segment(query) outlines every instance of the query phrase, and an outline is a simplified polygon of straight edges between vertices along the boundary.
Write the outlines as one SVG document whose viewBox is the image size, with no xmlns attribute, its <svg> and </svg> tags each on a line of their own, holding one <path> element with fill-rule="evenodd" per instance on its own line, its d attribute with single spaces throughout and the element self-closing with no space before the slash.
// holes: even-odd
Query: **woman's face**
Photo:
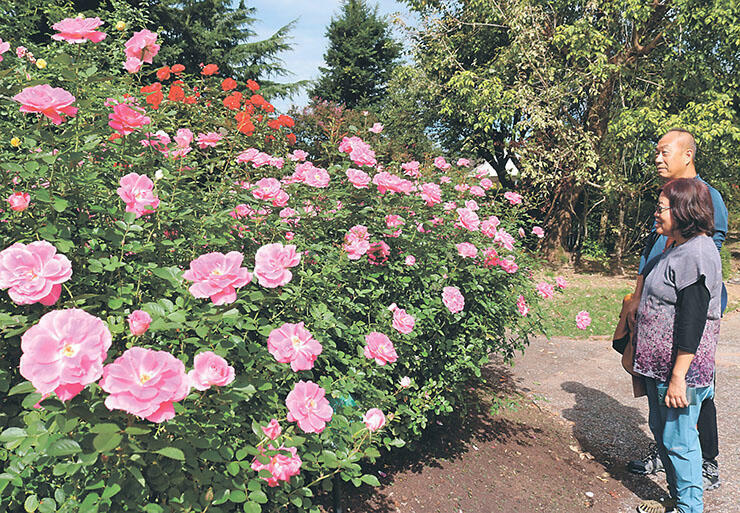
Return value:
<svg viewBox="0 0 740 513">
<path fill-rule="evenodd" d="M 674 230 L 669 201 L 666 196 L 660 194 L 654 215 L 656 222 L 656 231 L 659 235 L 672 236 Z"/>
</svg>

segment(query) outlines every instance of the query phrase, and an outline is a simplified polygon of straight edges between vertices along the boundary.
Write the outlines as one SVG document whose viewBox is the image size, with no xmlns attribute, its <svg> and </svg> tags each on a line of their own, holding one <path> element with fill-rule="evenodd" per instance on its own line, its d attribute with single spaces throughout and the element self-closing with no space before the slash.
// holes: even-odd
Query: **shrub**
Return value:
<svg viewBox="0 0 740 513">
<path fill-rule="evenodd" d="M 517 310 L 537 300 L 528 269 L 533 263 L 509 234 L 520 228 L 520 206 L 511 205 L 496 188 L 483 189 L 464 161 L 457 166 L 441 158 L 409 167 L 385 159 L 353 133 L 317 156 L 327 167 L 316 167 L 291 148 L 293 119 L 277 114 L 253 81 L 243 84 L 219 77 L 212 67 L 187 71 L 173 63 L 165 69 L 148 70 L 146 53 L 155 51 L 150 35 L 130 75 L 123 70 L 126 35 L 119 40 L 112 71 L 98 72 L 95 43 L 49 42 L 49 67 L 41 71 L 9 53 L 0 65 L 5 139 L 0 154 L 1 195 L 29 194 L 29 201 L 9 201 L 1 216 L 0 289 L 47 287 L 24 303 L 4 299 L 0 305 L 0 393 L 7 394 L 0 418 L 0 508 L 9 511 L 230 511 L 319 510 L 311 498 L 337 474 L 346 482 L 377 484 L 376 477 L 362 472 L 361 462 L 416 438 L 432 418 L 454 412 L 466 387 L 494 351 L 508 359 L 524 347 L 533 324 Z M 51 261 L 8 256 L 11 244 L 31 245 L 43 240 L 71 266 L 71 276 Z M 23 89 L 44 84 L 66 91 L 51 97 L 65 100 L 28 114 L 20 111 Z M 366 187 L 346 178 L 349 168 L 368 173 Z M 110 29 L 115 20 L 107 19 L 100 30 Z"/>
</svg>

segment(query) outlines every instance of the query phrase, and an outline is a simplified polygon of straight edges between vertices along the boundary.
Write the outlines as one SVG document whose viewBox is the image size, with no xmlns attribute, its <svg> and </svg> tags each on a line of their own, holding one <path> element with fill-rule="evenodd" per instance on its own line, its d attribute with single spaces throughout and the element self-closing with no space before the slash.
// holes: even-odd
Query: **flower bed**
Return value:
<svg viewBox="0 0 740 513">
<path fill-rule="evenodd" d="M 0 214 L 3 245 L 0 249 L 0 329 L 0 393 L 5 394 L 0 431 L 0 508 L 10 511 L 229 511 L 318 510 L 311 499 L 319 489 L 330 489 L 333 475 L 356 484 L 378 484 L 359 464 L 416 438 L 431 419 L 454 411 L 464 389 L 494 351 L 508 358 L 524 347 L 532 325 L 526 312 L 538 297 L 527 270 L 532 263 L 517 241 L 535 241 L 539 231 L 525 222 L 521 197 L 497 189 L 489 178 L 473 174 L 465 158 L 453 165 L 440 155 L 426 162 L 387 162 L 372 149 L 383 127 L 361 127 L 326 143 L 326 169 L 313 165 L 308 154 L 295 147 L 294 122 L 259 95 L 259 84 L 219 77 L 215 64 L 189 71 L 176 64 L 155 70 L 146 68 L 158 50 L 156 35 L 142 30 L 113 40 L 100 34 L 116 20 L 72 19 L 59 22 L 57 37 L 43 48 L 52 64 L 40 71 L 22 50 L 1 62 L 0 85 L 12 91 L 2 131 L 14 140 L 0 151 L 1 189 L 7 205 Z M 97 44 L 118 55 L 117 70 L 101 73 L 95 65 Z"/>
</svg>

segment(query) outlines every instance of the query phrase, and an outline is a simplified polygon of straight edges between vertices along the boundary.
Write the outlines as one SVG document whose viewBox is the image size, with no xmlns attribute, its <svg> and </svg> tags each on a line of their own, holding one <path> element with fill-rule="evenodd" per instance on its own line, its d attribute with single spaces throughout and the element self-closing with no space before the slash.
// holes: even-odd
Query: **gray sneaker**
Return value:
<svg viewBox="0 0 740 513">
<path fill-rule="evenodd" d="M 642 459 L 629 461 L 627 467 L 630 472 L 641 475 L 654 474 L 660 471 L 664 471 L 664 466 L 658 454 L 658 450 L 657 445 L 653 443 L 650 447 L 648 454 Z"/>
<path fill-rule="evenodd" d="M 713 490 L 719 487 L 721 484 L 719 476 L 718 466 L 714 461 L 704 460 L 702 465 L 703 487 L 705 491 Z"/>
</svg>

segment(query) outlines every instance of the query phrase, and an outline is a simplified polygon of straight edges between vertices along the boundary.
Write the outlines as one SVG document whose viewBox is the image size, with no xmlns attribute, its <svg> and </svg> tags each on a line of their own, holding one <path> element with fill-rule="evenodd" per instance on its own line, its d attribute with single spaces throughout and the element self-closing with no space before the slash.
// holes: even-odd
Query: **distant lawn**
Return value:
<svg viewBox="0 0 740 513">
<path fill-rule="evenodd" d="M 612 336 L 619 316 L 623 297 L 634 290 L 634 279 L 609 277 L 597 274 L 581 274 L 548 272 L 544 275 L 548 281 L 553 282 L 555 276 L 562 275 L 568 282 L 568 287 L 550 299 L 541 301 L 542 324 L 546 335 L 574 338 L 586 338 L 592 336 Z M 583 310 L 589 311 L 592 321 L 591 325 L 585 330 L 578 329 L 575 322 L 576 314 Z"/>
</svg>

